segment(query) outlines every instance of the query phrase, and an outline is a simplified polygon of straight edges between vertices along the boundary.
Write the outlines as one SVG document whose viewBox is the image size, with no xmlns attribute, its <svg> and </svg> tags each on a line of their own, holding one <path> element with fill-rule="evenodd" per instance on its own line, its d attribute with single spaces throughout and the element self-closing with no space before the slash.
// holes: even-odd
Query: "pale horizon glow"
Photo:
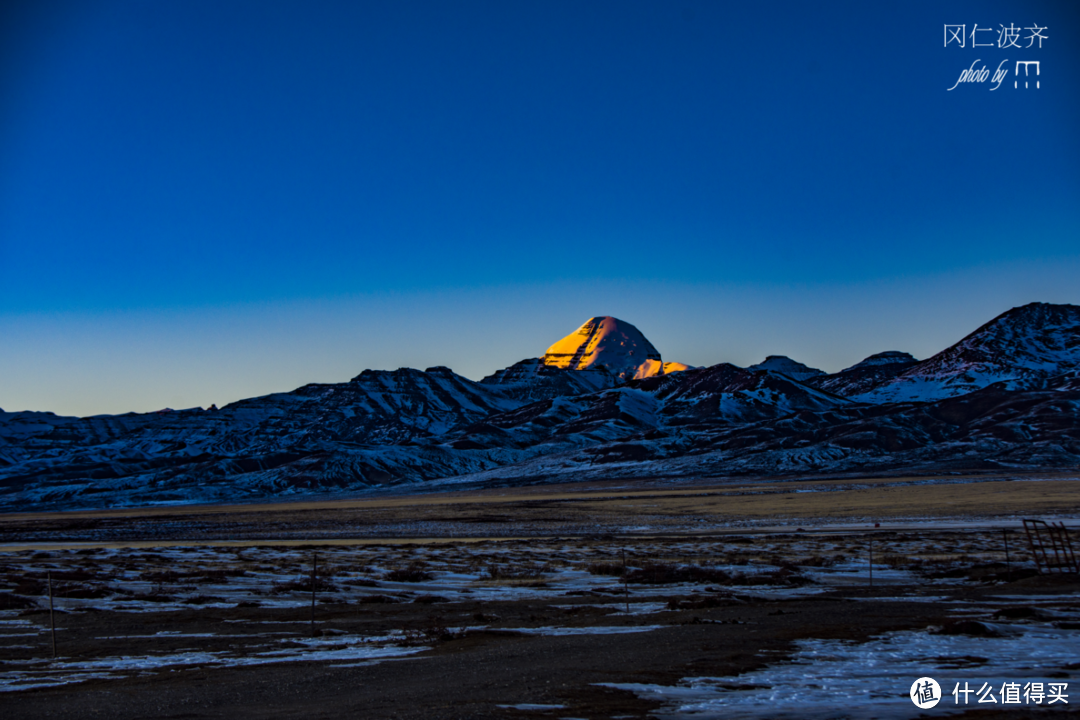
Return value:
<svg viewBox="0 0 1080 720">
<path fill-rule="evenodd" d="M 885 350 L 906 351 L 921 360 L 939 352 L 1007 309 L 1030 302 L 1080 303 L 1080 262 L 1030 263 L 868 283 L 820 286 L 726 285 L 598 281 L 437 290 L 195 308 L 1 315 L 0 408 L 81 416 L 227 404 L 246 398 L 289 391 L 308 383 L 346 382 L 365 369 L 425 368 L 441 364 L 474 381 L 524 358 L 539 358 L 550 345 L 595 315 L 610 315 L 635 325 L 668 361 L 704 367 L 725 361 L 743 367 L 760 362 L 768 355 L 783 355 L 832 373 Z"/>
</svg>

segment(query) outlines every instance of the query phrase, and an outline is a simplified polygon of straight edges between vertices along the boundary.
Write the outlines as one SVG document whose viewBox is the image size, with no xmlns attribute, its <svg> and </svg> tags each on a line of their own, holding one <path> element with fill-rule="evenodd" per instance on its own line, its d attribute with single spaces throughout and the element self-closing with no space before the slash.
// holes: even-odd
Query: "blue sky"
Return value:
<svg viewBox="0 0 1080 720">
<path fill-rule="evenodd" d="M 11 2 L 0 19 L 0 408 L 79 414 L 219 404 L 316 381 L 343 381 L 365 369 L 445 364 L 474 379 L 524 357 L 535 356 L 592 315 L 611 314 L 636 324 L 668 359 L 697 364 L 754 362 L 778 352 L 833 372 L 881 350 L 898 348 L 926 358 L 1014 304 L 1080 300 L 1080 9 L 1072 2 L 735 3 L 717 2 L 226 2 Z M 989 81 L 949 88 L 976 58 L 992 72 L 1005 59 L 1011 75 L 996 92 Z M 943 47 L 945 23 L 993 28 L 975 38 L 994 47 Z M 1040 61 L 1039 90 L 1011 87 L 1015 60 Z M 1021 27 L 1020 48 L 996 48 L 999 24 Z M 1042 47 L 1026 48 L 1031 26 L 1045 27 Z"/>
</svg>

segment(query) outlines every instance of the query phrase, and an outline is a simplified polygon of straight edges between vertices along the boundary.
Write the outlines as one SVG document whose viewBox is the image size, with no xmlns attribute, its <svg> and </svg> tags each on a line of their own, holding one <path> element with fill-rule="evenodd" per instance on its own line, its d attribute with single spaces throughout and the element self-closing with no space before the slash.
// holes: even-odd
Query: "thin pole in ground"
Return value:
<svg viewBox="0 0 1080 720">
<path fill-rule="evenodd" d="M 316 637 L 315 618 L 316 592 L 317 570 L 317 551 L 313 555 L 313 560 L 311 580 L 312 591 L 311 598 L 311 633 L 312 637 Z"/>
<path fill-rule="evenodd" d="M 622 577 L 624 589 L 624 597 L 627 615 L 629 613 L 629 597 L 627 579 L 627 571 L 625 547 L 621 549 L 622 556 Z"/>
<path fill-rule="evenodd" d="M 1008 531 L 1005 529 L 1003 529 L 1003 536 L 1006 559 L 1007 573 L 1007 577 L 1011 577 L 1011 565 L 1008 544 Z"/>
<path fill-rule="evenodd" d="M 53 591 L 51 575 L 51 571 L 47 571 L 48 590 L 51 633 L 52 651 L 52 656 L 55 660 L 57 656 L 56 637 L 56 633 L 54 613 Z"/>
<path fill-rule="evenodd" d="M 869 587 L 872 588 L 873 586 L 873 538 L 871 537 L 869 541 Z"/>
</svg>

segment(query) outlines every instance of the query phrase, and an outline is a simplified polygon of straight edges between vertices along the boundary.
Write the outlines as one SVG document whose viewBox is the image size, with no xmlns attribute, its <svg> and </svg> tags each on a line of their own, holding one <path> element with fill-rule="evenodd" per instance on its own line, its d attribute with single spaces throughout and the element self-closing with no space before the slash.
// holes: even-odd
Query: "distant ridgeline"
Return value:
<svg viewBox="0 0 1080 720">
<path fill-rule="evenodd" d="M 920 362 L 905 352 L 885 351 L 832 375 L 778 355 L 745 369 L 724 363 L 701 369 L 667 361 L 635 326 L 611 317 L 595 317 L 550 347 L 541 358 L 525 359 L 476 383 L 444 367 L 363 372 L 347 383 L 306 385 L 294 391 L 240 401 L 218 409 L 75 418 L 35 412 L 0 412 L 0 510 L 13 511 L 248 501 L 272 497 L 413 487 L 421 489 L 634 477 L 775 476 L 860 471 L 926 473 L 1076 467 L 1080 461 L 1080 307 L 1031 303 L 1004 313 L 937 355 Z"/>
</svg>

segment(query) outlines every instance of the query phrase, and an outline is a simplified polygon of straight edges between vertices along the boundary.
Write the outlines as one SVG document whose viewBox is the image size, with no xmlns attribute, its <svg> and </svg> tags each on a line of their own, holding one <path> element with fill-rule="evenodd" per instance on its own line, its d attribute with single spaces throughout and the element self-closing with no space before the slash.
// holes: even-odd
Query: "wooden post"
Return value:
<svg viewBox="0 0 1080 720">
<path fill-rule="evenodd" d="M 49 600 L 50 622 L 51 630 L 52 652 L 52 656 L 55 660 L 57 656 L 56 639 L 56 632 L 54 614 L 53 591 L 51 576 L 51 571 L 47 571 Z"/>
<path fill-rule="evenodd" d="M 316 637 L 315 618 L 316 590 L 317 572 L 317 551 L 313 555 L 313 563 L 311 579 L 312 588 L 311 601 L 311 633 L 312 637 Z"/>
<path fill-rule="evenodd" d="M 1008 546 L 1007 534 L 1007 530 L 1003 528 L 1003 535 L 1006 558 L 1007 572 L 1007 577 L 1011 577 L 1011 565 Z"/>
<path fill-rule="evenodd" d="M 627 579 L 627 571 L 625 549 L 624 547 L 621 551 L 622 555 L 622 562 L 623 570 L 622 577 L 624 589 L 624 596 L 626 611 L 629 615 L 629 597 Z"/>
<path fill-rule="evenodd" d="M 872 588 L 873 586 L 873 538 L 870 538 L 869 545 L 869 587 Z"/>
</svg>

